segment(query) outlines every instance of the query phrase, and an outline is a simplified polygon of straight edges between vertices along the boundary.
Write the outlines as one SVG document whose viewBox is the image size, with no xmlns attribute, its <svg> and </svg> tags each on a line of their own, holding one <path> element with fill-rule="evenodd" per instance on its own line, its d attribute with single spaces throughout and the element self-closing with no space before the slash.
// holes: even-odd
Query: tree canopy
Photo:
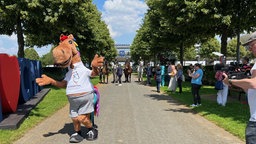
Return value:
<svg viewBox="0 0 256 144">
<path fill-rule="evenodd" d="M 59 41 L 60 34 L 73 34 L 76 39 L 79 46 L 83 61 L 89 61 L 93 58 L 94 54 L 98 53 L 103 55 L 108 58 L 113 57 L 117 55 L 114 46 L 114 42 L 110 35 L 109 31 L 105 22 L 101 20 L 101 14 L 91 0 L 46 0 L 42 1 L 34 0 L 0 0 L 0 34 L 10 35 L 13 33 L 17 34 L 18 42 L 19 49 L 18 54 L 19 57 L 24 57 L 24 45 L 31 47 L 36 46 L 40 47 L 45 46 L 50 44 L 57 45 Z"/>
<path fill-rule="evenodd" d="M 146 0 L 149 8 L 140 29 L 144 29 L 145 30 L 139 30 L 133 42 L 132 47 L 137 53 L 139 55 L 139 43 L 144 42 L 143 45 L 147 45 L 147 48 L 150 48 L 150 55 L 163 51 L 170 51 L 179 54 L 178 56 L 182 64 L 186 49 L 190 49 L 197 43 L 202 45 L 206 51 L 206 49 L 212 50 L 214 48 L 208 44 L 207 45 L 203 43 L 218 35 L 221 37 L 221 46 L 213 44 L 215 49 L 220 49 L 219 51 L 223 54 L 228 57 L 230 53 L 227 52 L 227 40 L 238 35 L 243 31 L 249 32 L 255 30 L 255 26 L 256 3 L 249 0 L 225 0 L 227 1 L 219 0 L 211 1 L 213 0 L 188 0 L 184 1 L 172 0 Z"/>
<path fill-rule="evenodd" d="M 27 50 L 26 48 L 24 52 L 25 54 L 25 58 L 32 60 L 39 60 L 39 58 L 40 58 L 38 54 L 35 50 L 34 48 L 27 48 Z"/>
</svg>

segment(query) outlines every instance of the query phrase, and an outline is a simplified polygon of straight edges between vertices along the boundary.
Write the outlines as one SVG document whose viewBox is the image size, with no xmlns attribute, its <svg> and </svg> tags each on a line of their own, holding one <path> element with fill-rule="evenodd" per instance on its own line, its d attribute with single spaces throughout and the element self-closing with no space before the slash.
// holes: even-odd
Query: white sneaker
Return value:
<svg viewBox="0 0 256 144">
<path fill-rule="evenodd" d="M 120 86 L 122 86 L 122 84 L 117 85 Z"/>
<path fill-rule="evenodd" d="M 82 141 L 83 141 L 84 138 L 80 135 L 77 133 L 75 133 L 71 135 L 69 141 L 71 143 L 78 143 Z"/>
<path fill-rule="evenodd" d="M 193 107 L 196 107 L 198 105 L 193 104 L 189 106 Z"/>
</svg>

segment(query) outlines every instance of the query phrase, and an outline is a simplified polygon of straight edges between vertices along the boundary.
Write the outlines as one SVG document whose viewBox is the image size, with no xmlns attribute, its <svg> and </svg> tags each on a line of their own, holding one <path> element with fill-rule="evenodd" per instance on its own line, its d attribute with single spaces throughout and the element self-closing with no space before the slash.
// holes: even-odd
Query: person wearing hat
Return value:
<svg viewBox="0 0 256 144">
<path fill-rule="evenodd" d="M 227 75 L 225 73 L 224 76 L 226 78 L 222 81 L 230 86 L 232 86 L 241 87 L 246 93 L 247 91 L 247 96 L 250 112 L 250 118 L 246 128 L 245 134 L 246 136 L 246 144 L 255 144 L 256 142 L 256 65 L 255 63 L 251 69 L 251 79 L 246 78 L 244 79 L 236 80 L 238 79 L 229 79 Z M 242 45 L 248 50 L 256 57 L 256 32 L 253 32 L 255 33 L 245 35 L 241 37 L 241 41 L 245 41 L 244 42 Z"/>
</svg>

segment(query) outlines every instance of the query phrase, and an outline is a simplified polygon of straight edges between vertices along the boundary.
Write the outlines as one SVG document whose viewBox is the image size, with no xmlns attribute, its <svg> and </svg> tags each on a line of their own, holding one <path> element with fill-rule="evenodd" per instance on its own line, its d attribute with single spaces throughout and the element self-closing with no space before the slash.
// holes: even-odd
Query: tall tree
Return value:
<svg viewBox="0 0 256 144">
<path fill-rule="evenodd" d="M 10 35 L 14 34 L 12 33 L 17 34 L 18 46 L 18 57 L 24 57 L 24 33 L 25 35 L 28 30 L 29 32 L 30 27 L 35 25 L 37 24 L 33 23 L 39 17 L 43 15 L 40 11 L 44 6 L 40 4 L 40 2 L 36 0 L 26 1 L 28 0 L 1 0 L 0 3 L 0 34 Z"/>
<path fill-rule="evenodd" d="M 24 52 L 25 54 L 25 58 L 32 60 L 39 60 L 39 58 L 40 58 L 38 54 L 34 48 L 26 48 Z"/>
<path fill-rule="evenodd" d="M 30 47 L 37 46 L 41 47 L 46 45 L 51 44 L 57 45 L 59 41 L 59 37 L 61 33 L 68 34 L 72 33 L 76 38 L 80 48 L 82 55 L 83 59 L 87 61 L 92 59 L 94 54 L 102 51 L 101 49 L 111 50 L 114 54 L 108 54 L 110 57 L 115 55 L 114 47 L 114 43 L 110 35 L 106 25 L 101 19 L 101 15 L 94 4 L 92 4 L 92 0 L 46 0 L 42 1 L 34 0 L 0 0 L 0 34 L 5 34 L 10 35 L 13 33 L 17 34 L 19 50 L 18 51 L 18 57 L 24 57 L 24 46 L 25 44 Z M 23 40 L 25 35 L 25 41 Z M 102 53 L 103 55 L 106 53 Z"/>
<path fill-rule="evenodd" d="M 195 43 L 200 43 L 210 38 L 215 36 L 216 34 L 221 36 L 221 51 L 225 56 L 227 53 L 227 38 L 236 36 L 240 32 L 246 30 L 246 31 L 254 29 L 255 20 L 255 7 L 256 3 L 252 1 L 248 0 L 237 0 L 214 0 L 216 1 L 208 0 L 200 0 L 196 1 L 190 0 L 183 1 L 171 0 L 146 0 L 149 7 L 149 12 L 147 13 L 149 16 L 149 20 L 154 23 L 156 16 L 151 13 L 156 14 L 158 17 L 159 27 L 153 31 L 153 34 L 164 36 L 168 36 L 169 40 L 169 44 L 172 43 L 172 45 L 178 44 L 180 48 L 181 55 L 184 47 L 189 47 Z M 182 55 L 179 57 L 182 58 Z"/>
<path fill-rule="evenodd" d="M 237 53 L 236 54 L 237 44 L 237 39 L 236 37 L 228 41 L 227 50 L 227 57 L 230 57 L 234 59 L 236 57 Z M 249 52 L 242 46 L 240 50 L 240 55 L 241 57 L 248 56 L 249 56 Z"/>
<path fill-rule="evenodd" d="M 76 39 L 80 49 L 82 60 L 87 63 L 93 59 L 94 54 L 98 53 L 107 57 L 112 57 L 116 56 L 116 52 L 114 46 L 114 42 L 110 36 L 109 31 L 105 22 L 101 20 L 101 15 L 94 4 L 92 4 L 92 0 L 70 0 L 68 1 L 56 0 L 49 3 L 49 7 L 47 11 L 45 11 L 45 17 L 42 21 L 49 24 L 45 30 L 42 30 L 40 36 L 42 36 L 40 40 L 38 40 L 38 34 L 34 33 L 28 35 L 27 39 L 30 45 L 45 45 L 51 42 L 57 44 L 59 41 L 58 37 L 61 33 L 68 34 L 72 33 Z M 38 31 L 35 28 L 34 31 Z M 49 33 L 49 35 L 46 34 Z"/>
<path fill-rule="evenodd" d="M 215 38 L 210 38 L 210 39 L 204 42 L 200 45 L 200 49 L 199 54 L 201 58 L 210 60 L 214 58 L 215 57 L 217 57 L 213 55 L 212 52 L 220 52 L 220 42 Z"/>
</svg>

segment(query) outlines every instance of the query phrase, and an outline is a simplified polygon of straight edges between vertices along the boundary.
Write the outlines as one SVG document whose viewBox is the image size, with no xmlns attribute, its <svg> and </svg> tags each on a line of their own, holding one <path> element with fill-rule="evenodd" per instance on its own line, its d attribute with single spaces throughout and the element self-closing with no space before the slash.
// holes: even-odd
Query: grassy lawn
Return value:
<svg viewBox="0 0 256 144">
<path fill-rule="evenodd" d="M 238 101 L 237 97 L 228 97 L 227 105 L 224 107 L 217 105 L 216 99 L 216 95 L 217 91 L 213 89 L 213 86 L 203 86 L 200 91 L 202 99 L 202 106 L 198 107 L 190 108 L 194 111 L 200 115 L 211 121 L 222 128 L 243 140 L 245 139 L 245 128 L 249 118 L 249 109 L 247 104 L 243 104 Z M 68 103 L 67 99 L 65 95 L 65 89 L 58 89 L 50 86 L 51 90 L 45 97 L 37 106 L 37 107 L 30 112 L 29 116 L 21 125 L 18 129 L 14 130 L 0 130 L 0 144 L 9 144 L 16 140 L 20 138 L 29 130 L 46 118 L 50 116 L 63 107 Z M 180 96 L 178 93 L 172 93 L 167 90 L 167 86 L 161 88 L 161 90 L 179 102 L 188 106 L 192 104 L 193 101 L 191 93 L 191 86 L 189 82 L 183 82 L 183 92 Z M 94 77 L 96 78 L 92 79 L 93 84 L 97 84 L 99 81 L 98 77 Z M 154 81 L 152 78 L 153 86 L 156 86 Z M 146 80 L 146 78 L 143 79 Z"/>
<path fill-rule="evenodd" d="M 51 89 L 50 91 L 44 98 L 36 107 L 36 108 L 31 111 L 29 115 L 25 120 L 20 126 L 18 129 L 14 130 L 0 130 L 0 144 L 10 144 L 16 140 L 17 140 L 23 136 L 27 131 L 34 127 L 39 123 L 56 112 L 58 110 L 64 107 L 68 102 L 67 98 L 65 94 L 65 89 L 59 89 L 54 87 L 50 87 Z M 100 78 L 96 77 L 92 79 L 92 82 L 94 85 L 98 83 Z"/>
<path fill-rule="evenodd" d="M 227 131 L 238 137 L 242 140 L 244 141 L 245 139 L 245 128 L 250 116 L 248 104 L 243 104 L 239 102 L 237 97 L 229 96 L 225 107 L 221 106 L 218 105 L 216 101 L 216 95 L 217 91 L 215 90 L 214 90 L 213 86 L 203 86 L 200 91 L 200 93 L 202 100 L 202 106 L 198 107 L 190 108 L 192 109 L 197 113 L 202 116 L 211 121 L 217 125 L 223 128 Z M 169 95 L 179 102 L 188 106 L 190 106 L 193 102 L 191 91 L 191 87 L 190 82 L 183 82 L 183 93 L 180 95 L 177 93 L 172 93 L 167 90 L 167 86 L 163 87 L 160 89 Z M 177 91 L 178 93 L 178 88 L 177 87 Z"/>
</svg>

